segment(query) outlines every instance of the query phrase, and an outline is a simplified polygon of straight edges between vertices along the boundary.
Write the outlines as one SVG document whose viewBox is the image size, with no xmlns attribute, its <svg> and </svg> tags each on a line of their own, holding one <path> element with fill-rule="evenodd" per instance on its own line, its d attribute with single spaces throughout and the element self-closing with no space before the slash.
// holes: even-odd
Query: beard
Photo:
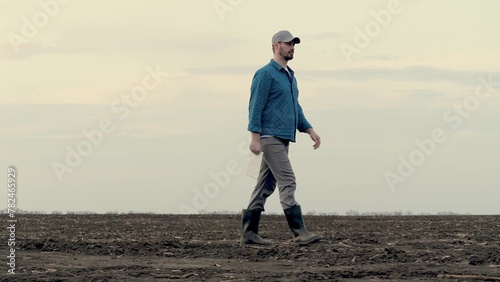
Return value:
<svg viewBox="0 0 500 282">
<path fill-rule="evenodd" d="M 281 52 L 280 51 L 280 55 L 287 61 L 292 60 L 293 58 L 294 53 L 292 52 L 287 53 Z"/>
</svg>

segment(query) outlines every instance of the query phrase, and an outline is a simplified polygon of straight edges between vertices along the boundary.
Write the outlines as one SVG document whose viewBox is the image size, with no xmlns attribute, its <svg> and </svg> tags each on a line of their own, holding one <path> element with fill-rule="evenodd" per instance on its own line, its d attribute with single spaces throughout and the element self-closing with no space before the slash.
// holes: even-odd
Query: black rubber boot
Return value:
<svg viewBox="0 0 500 282">
<path fill-rule="evenodd" d="M 242 209 L 242 225 L 241 246 L 251 245 L 258 246 L 272 246 L 273 244 L 272 242 L 262 239 L 258 234 L 258 230 L 261 213 L 261 211 L 257 210 L 250 210 Z"/>
<path fill-rule="evenodd" d="M 322 239 L 322 236 L 308 232 L 305 227 L 302 214 L 301 208 L 298 204 L 294 206 L 284 210 L 287 221 L 290 228 L 294 235 L 293 242 L 301 245 L 305 245 L 313 243 L 318 241 Z"/>
</svg>

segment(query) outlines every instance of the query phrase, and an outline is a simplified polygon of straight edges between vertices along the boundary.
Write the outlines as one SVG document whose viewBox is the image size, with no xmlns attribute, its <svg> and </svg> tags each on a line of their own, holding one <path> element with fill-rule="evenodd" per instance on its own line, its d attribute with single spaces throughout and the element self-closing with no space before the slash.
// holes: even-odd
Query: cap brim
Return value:
<svg viewBox="0 0 500 282">
<path fill-rule="evenodd" d="M 287 40 L 282 40 L 282 42 L 294 42 L 295 44 L 299 44 L 301 42 L 300 38 L 296 37 L 292 37 L 290 38 L 285 39 Z"/>
</svg>

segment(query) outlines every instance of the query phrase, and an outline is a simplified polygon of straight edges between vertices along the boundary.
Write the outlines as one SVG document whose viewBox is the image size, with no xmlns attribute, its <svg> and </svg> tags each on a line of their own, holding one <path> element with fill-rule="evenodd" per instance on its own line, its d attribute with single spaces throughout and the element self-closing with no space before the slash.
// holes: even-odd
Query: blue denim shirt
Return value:
<svg viewBox="0 0 500 282">
<path fill-rule="evenodd" d="M 251 87 L 251 93 L 249 105 L 249 120 L 248 131 L 260 133 L 261 136 L 270 135 L 295 142 L 296 134 L 296 130 L 303 132 L 312 127 L 305 117 L 302 109 L 298 101 L 298 96 L 299 92 L 293 70 L 289 68 L 290 76 L 284 68 L 272 59 L 269 63 L 257 71 L 254 76 Z"/>
</svg>

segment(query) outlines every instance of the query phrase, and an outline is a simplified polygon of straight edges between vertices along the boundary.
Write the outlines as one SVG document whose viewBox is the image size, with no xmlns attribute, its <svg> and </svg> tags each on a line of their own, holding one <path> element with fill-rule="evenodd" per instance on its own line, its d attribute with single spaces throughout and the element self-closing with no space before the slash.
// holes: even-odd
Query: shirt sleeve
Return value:
<svg viewBox="0 0 500 282">
<path fill-rule="evenodd" d="M 297 103 L 298 105 L 298 125 L 297 125 L 299 132 L 304 132 L 308 129 L 313 127 L 311 125 L 307 120 L 303 112 L 302 108 L 299 103 Z"/>
<path fill-rule="evenodd" d="M 251 88 L 251 92 L 249 104 L 249 118 L 248 131 L 260 133 L 262 130 L 261 122 L 262 124 L 262 117 L 263 111 L 266 105 L 272 83 L 272 79 L 269 74 L 264 71 L 257 71 L 254 76 L 252 82 Z"/>
</svg>

